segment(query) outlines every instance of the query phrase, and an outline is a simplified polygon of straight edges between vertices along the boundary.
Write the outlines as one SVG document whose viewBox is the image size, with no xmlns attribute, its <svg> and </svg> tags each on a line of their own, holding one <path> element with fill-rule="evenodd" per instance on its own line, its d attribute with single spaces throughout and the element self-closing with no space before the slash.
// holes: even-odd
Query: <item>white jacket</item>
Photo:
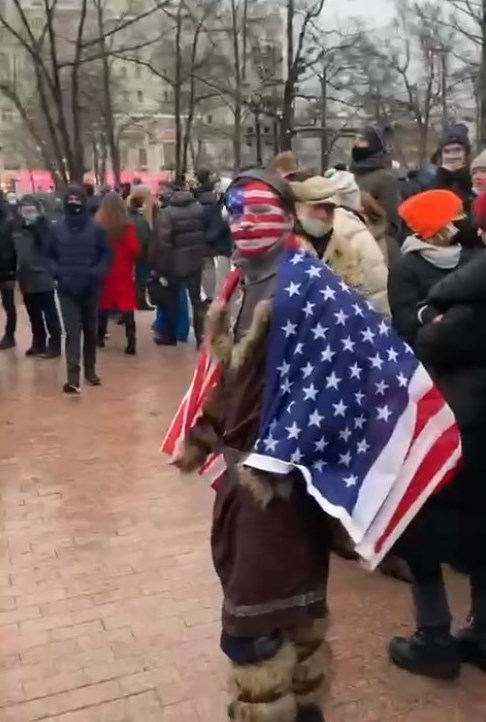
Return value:
<svg viewBox="0 0 486 722">
<path fill-rule="evenodd" d="M 390 315 L 387 293 L 388 270 L 381 250 L 372 234 L 365 224 L 352 212 L 336 206 L 334 214 L 333 232 L 323 259 L 348 285 L 354 288 L 368 299 L 376 311 L 386 316 Z"/>
</svg>

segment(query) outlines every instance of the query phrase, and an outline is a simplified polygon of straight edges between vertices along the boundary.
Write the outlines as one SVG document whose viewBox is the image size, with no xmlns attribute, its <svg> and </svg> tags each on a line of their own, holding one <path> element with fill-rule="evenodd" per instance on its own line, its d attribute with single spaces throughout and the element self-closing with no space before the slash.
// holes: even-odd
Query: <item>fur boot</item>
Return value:
<svg viewBox="0 0 486 722">
<path fill-rule="evenodd" d="M 319 708 L 327 696 L 333 675 L 333 667 L 332 654 L 329 646 L 325 639 L 327 624 L 326 620 L 317 620 L 311 624 L 295 628 L 290 632 L 289 636 L 295 648 L 297 655 L 297 662 L 293 677 L 293 689 L 299 709 Z"/>
<path fill-rule="evenodd" d="M 237 693 L 237 698 L 231 706 L 231 718 L 237 722 L 295 722 L 297 711 L 296 703 L 292 691 L 292 678 L 296 663 L 296 654 L 292 645 L 286 641 L 274 657 L 254 664 L 244 665 L 232 664 L 233 678 Z"/>
</svg>

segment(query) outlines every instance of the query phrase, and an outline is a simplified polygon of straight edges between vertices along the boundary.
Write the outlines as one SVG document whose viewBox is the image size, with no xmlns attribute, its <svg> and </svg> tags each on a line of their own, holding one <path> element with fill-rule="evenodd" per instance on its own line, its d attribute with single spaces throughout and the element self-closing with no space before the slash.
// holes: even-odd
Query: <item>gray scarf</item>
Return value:
<svg viewBox="0 0 486 722">
<path fill-rule="evenodd" d="M 459 263 L 461 254 L 461 245 L 441 246 L 436 246 L 422 240 L 417 236 L 409 236 L 402 245 L 401 250 L 402 254 L 417 252 L 427 261 L 439 269 L 447 270 L 451 270 L 457 267 Z"/>
</svg>

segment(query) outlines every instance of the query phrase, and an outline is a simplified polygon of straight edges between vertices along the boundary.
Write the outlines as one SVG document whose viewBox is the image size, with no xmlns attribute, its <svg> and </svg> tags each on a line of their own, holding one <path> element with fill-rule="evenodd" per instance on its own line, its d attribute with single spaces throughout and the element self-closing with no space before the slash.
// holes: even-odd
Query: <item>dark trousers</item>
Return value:
<svg viewBox="0 0 486 722">
<path fill-rule="evenodd" d="M 36 349 L 42 349 L 46 347 L 48 338 L 48 344 L 50 349 L 57 351 L 61 351 L 61 324 L 55 300 L 55 291 L 47 291 L 49 292 L 25 293 L 23 297 L 25 305 L 31 325 L 33 338 L 32 343 L 32 347 Z"/>
<path fill-rule="evenodd" d="M 61 309 L 66 335 L 66 346 L 67 380 L 69 384 L 79 386 L 80 380 L 81 339 L 83 335 L 83 352 L 84 372 L 86 377 L 95 374 L 98 322 L 98 290 L 83 295 L 78 298 L 64 293 L 59 294 Z"/>
<path fill-rule="evenodd" d="M 0 291 L 2 303 L 6 316 L 5 336 L 13 338 L 15 336 L 17 321 L 17 314 L 15 304 L 15 288 L 14 283 L 6 283 L 0 284 Z"/>
<path fill-rule="evenodd" d="M 134 311 L 122 312 L 122 321 L 125 327 L 127 343 L 131 346 L 135 347 L 136 339 L 136 324 Z M 109 316 L 109 311 L 98 311 L 98 336 L 99 340 L 104 340 L 105 336 L 106 338 Z"/>
<path fill-rule="evenodd" d="M 197 344 L 201 343 L 203 336 L 204 314 L 204 309 L 201 298 L 201 283 L 202 271 L 183 279 L 171 280 L 170 284 L 167 290 L 167 297 L 165 305 L 165 309 L 167 314 L 167 329 L 166 334 L 169 340 L 177 342 L 177 322 L 179 306 L 181 288 L 185 287 L 189 294 L 192 309 L 194 332 Z"/>
</svg>

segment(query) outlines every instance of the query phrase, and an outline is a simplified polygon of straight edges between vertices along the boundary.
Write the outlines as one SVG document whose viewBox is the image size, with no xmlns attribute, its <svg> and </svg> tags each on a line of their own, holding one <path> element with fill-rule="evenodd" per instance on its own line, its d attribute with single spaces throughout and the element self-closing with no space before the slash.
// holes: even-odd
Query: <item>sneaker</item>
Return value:
<svg viewBox="0 0 486 722">
<path fill-rule="evenodd" d="M 462 662 L 472 665 L 481 670 L 486 672 L 486 631 L 479 631 L 474 625 L 473 619 L 467 626 L 458 631 L 455 637 L 459 646 L 459 652 Z"/>
<path fill-rule="evenodd" d="M 400 668 L 414 674 L 421 675 L 437 679 L 452 680 L 459 676 L 461 668 L 461 660 L 458 642 L 452 636 L 448 628 L 439 628 L 435 629 L 419 629 L 411 638 L 394 637 L 389 644 L 389 655 L 393 663 Z"/>
<path fill-rule="evenodd" d="M 64 393 L 68 395 L 78 395 L 82 392 L 79 386 L 75 386 L 74 384 L 66 383 L 63 387 L 63 393 Z"/>
<path fill-rule="evenodd" d="M 96 373 L 91 373 L 93 374 L 87 374 L 85 377 L 86 382 L 90 385 L 95 387 L 100 386 L 101 386 L 101 380 L 99 376 L 98 377 Z"/>
<path fill-rule="evenodd" d="M 16 346 L 16 342 L 14 337 L 5 335 L 0 341 L 0 350 L 7 350 L 15 347 Z"/>
<path fill-rule="evenodd" d="M 58 348 L 51 347 L 53 348 L 48 348 L 42 355 L 43 360 L 44 359 L 55 359 L 60 357 L 61 355 L 61 350 Z"/>
</svg>

